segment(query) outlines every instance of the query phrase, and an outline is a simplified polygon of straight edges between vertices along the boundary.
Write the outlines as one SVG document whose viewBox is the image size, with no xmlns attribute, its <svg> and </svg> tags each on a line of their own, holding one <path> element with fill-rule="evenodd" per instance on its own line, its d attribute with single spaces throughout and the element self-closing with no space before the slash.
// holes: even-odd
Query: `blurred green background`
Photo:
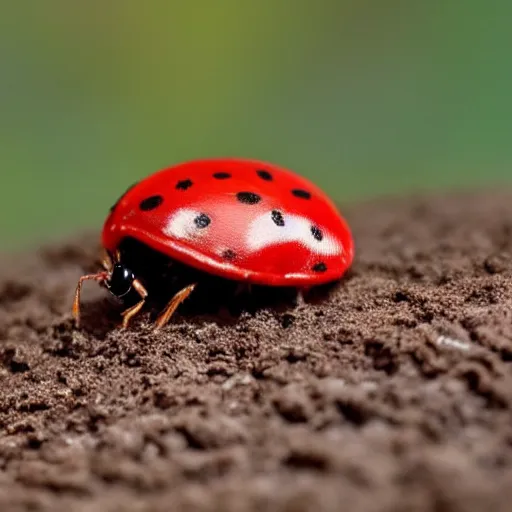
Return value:
<svg viewBox="0 0 512 512">
<path fill-rule="evenodd" d="M 80 2 L 61 0 L 4 1 L 0 2 L 0 167 L 1 171 L 0 238 L 3 250 L 31 245 L 88 227 L 100 228 L 108 208 L 132 182 L 160 168 L 180 161 L 211 156 L 242 156 L 273 161 L 307 175 L 341 201 L 354 201 L 371 196 L 424 189 L 491 185 L 512 180 L 512 93 L 511 36 L 512 2 L 504 1 L 262 0 L 256 2 L 227 0 L 178 2 L 154 0 L 146 2 L 91 0 Z"/>
</svg>

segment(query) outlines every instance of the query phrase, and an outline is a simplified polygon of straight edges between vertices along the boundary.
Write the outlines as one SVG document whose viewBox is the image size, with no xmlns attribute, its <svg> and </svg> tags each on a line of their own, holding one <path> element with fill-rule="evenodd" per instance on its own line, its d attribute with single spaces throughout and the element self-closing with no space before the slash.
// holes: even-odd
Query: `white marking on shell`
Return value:
<svg viewBox="0 0 512 512">
<path fill-rule="evenodd" d="M 195 210 L 183 208 L 176 211 L 168 220 L 163 232 L 168 236 L 180 239 L 187 239 L 187 240 L 200 238 L 208 232 L 208 228 L 199 229 L 194 220 L 202 213 Z"/>
<path fill-rule="evenodd" d="M 310 278 L 311 273 L 298 272 L 300 273 L 289 273 L 285 274 L 285 278 L 288 279 L 299 279 Z"/>
<path fill-rule="evenodd" d="M 272 219 L 270 211 L 255 218 L 249 226 L 246 236 L 246 244 L 249 249 L 256 251 L 270 246 L 294 241 L 305 247 L 314 253 L 323 255 L 332 256 L 338 255 L 342 253 L 343 249 L 334 237 L 324 229 L 319 226 L 323 235 L 322 241 L 317 240 L 311 232 L 312 222 L 305 217 L 283 213 L 285 225 L 281 226 L 276 225 Z"/>
</svg>

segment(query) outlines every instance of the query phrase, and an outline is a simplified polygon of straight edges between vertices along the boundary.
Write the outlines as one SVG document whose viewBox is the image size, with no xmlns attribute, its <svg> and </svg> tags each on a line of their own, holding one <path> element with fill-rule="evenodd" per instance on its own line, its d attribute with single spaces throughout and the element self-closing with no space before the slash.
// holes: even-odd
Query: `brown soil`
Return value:
<svg viewBox="0 0 512 512">
<path fill-rule="evenodd" d="M 272 511 L 510 511 L 512 496 L 512 194 L 491 193 L 381 201 L 358 206 L 346 211 L 357 240 L 357 258 L 353 269 L 340 285 L 298 306 L 274 293 L 272 305 L 246 298 L 237 299 L 248 311 L 208 311 L 191 300 L 161 333 L 153 333 L 146 313 L 125 333 L 117 329 L 119 310 L 94 283 L 87 287 L 82 330 L 73 329 L 69 306 L 78 275 L 96 266 L 96 237 L 87 236 L 25 256 L 4 259 L 0 281 L 0 510 L 95 511 L 265 510 Z"/>
</svg>

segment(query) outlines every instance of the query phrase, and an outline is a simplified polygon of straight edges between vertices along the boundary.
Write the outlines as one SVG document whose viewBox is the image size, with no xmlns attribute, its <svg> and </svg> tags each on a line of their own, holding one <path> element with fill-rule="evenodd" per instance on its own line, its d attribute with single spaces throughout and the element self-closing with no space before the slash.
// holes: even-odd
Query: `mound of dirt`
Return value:
<svg viewBox="0 0 512 512">
<path fill-rule="evenodd" d="M 512 498 L 512 194 L 493 192 L 379 201 L 360 205 L 345 212 L 357 240 L 357 257 L 352 269 L 342 283 L 298 306 L 284 298 L 267 305 L 264 300 L 234 312 L 228 307 L 210 312 L 190 301 L 160 333 L 152 332 L 149 310 L 127 331 L 118 330 L 119 307 L 106 298 L 106 292 L 93 284 L 86 288 L 82 329 L 74 329 L 69 308 L 78 275 L 95 268 L 97 257 L 96 236 L 89 235 L 27 255 L 4 258 L 0 278 L 0 510 L 75 511 L 312 511 L 509 511 Z"/>
</svg>

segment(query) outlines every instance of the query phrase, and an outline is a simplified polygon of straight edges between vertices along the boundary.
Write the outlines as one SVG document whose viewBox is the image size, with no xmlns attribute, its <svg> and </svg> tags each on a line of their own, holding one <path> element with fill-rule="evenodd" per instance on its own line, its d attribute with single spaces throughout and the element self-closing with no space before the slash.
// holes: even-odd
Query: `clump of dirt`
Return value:
<svg viewBox="0 0 512 512">
<path fill-rule="evenodd" d="M 77 278 L 97 266 L 97 235 L 88 235 L 29 254 L 4 258 L 0 279 L 0 510 L 82 511 L 279 510 L 424 511 L 509 510 L 512 494 L 512 194 L 494 192 L 379 201 L 355 206 L 346 211 L 358 245 L 355 265 L 340 284 L 312 296 L 307 304 L 295 303 L 293 297 L 242 298 L 235 309 L 218 298 L 215 311 L 191 300 L 160 333 L 151 329 L 152 311 L 145 311 L 129 331 L 118 330 L 120 308 L 97 286 L 86 287 L 81 330 L 74 329 L 69 308 Z"/>
</svg>

